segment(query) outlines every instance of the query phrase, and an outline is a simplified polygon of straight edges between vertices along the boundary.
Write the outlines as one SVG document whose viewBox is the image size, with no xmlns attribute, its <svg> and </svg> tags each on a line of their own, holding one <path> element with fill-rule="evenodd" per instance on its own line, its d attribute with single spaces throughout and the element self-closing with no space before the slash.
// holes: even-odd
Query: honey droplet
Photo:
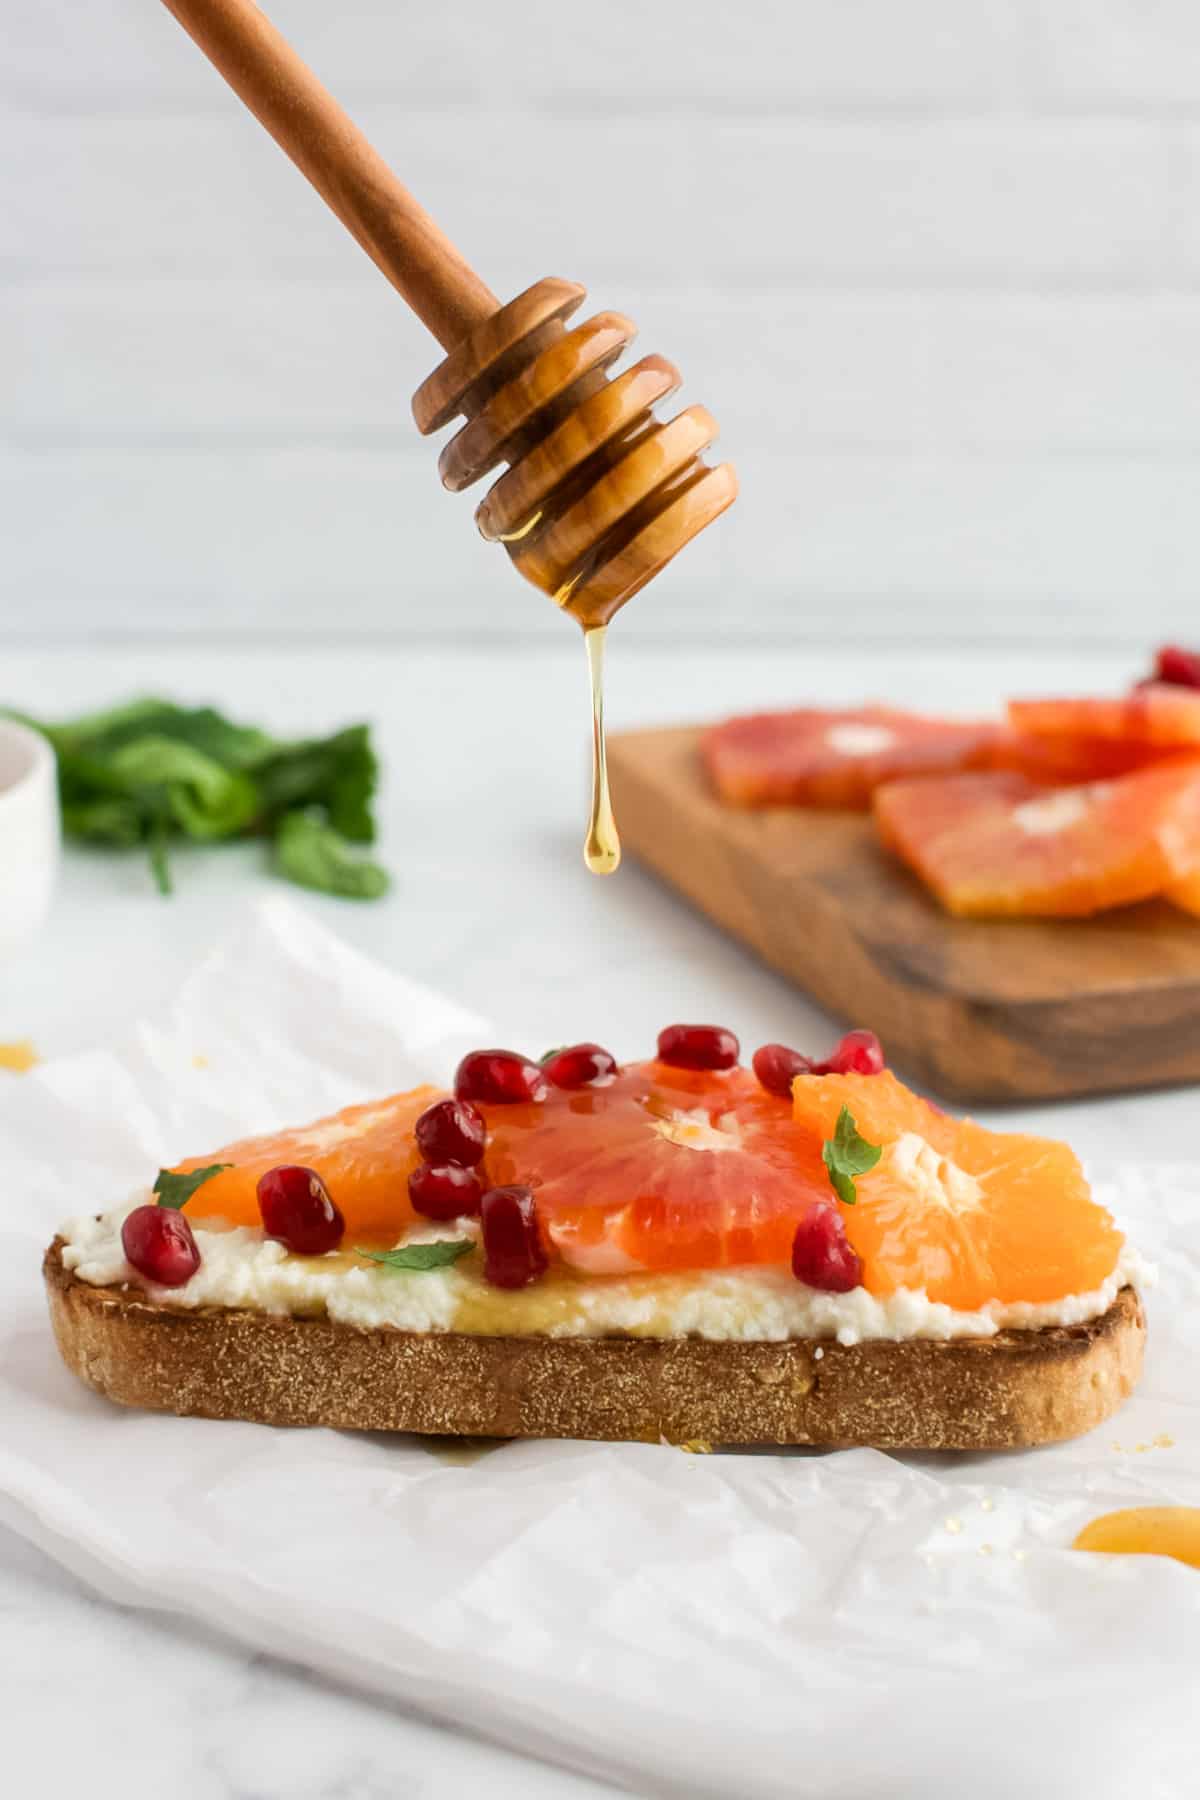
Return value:
<svg viewBox="0 0 1200 1800">
<path fill-rule="evenodd" d="M 36 1050 L 30 1040 L 18 1040 L 11 1042 L 0 1042 L 0 1069 L 19 1074 L 27 1072 L 35 1066 L 39 1060 Z"/>
<path fill-rule="evenodd" d="M 1110 1554 L 1167 1556 L 1200 1569 L 1200 1509 L 1181 1506 L 1165 1506 L 1124 1509 L 1105 1514 L 1090 1522 L 1079 1534 L 1072 1545 L 1073 1549 Z"/>
<path fill-rule="evenodd" d="M 592 789 L 589 827 L 584 848 L 584 861 L 593 874 L 606 875 L 614 873 L 621 862 L 621 847 L 611 803 L 608 777 L 603 702 L 603 679 L 606 626 L 586 628 L 584 636 L 589 668 L 592 712 Z"/>
</svg>

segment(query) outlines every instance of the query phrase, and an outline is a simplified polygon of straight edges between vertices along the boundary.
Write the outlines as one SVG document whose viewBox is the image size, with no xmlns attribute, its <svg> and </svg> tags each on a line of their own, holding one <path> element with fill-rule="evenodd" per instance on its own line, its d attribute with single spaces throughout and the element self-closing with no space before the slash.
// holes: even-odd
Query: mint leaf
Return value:
<svg viewBox="0 0 1200 1800">
<path fill-rule="evenodd" d="M 158 1206 L 176 1210 L 180 1210 L 203 1184 L 232 1165 L 216 1163 L 184 1173 L 179 1173 L 166 1169 L 160 1170 L 152 1191 L 158 1196 Z"/>
<path fill-rule="evenodd" d="M 404 1272 L 423 1272 L 452 1264 L 475 1247 L 471 1239 L 458 1239 L 408 1245 L 384 1252 L 378 1252 L 356 1246 L 356 1254 L 393 1270 Z"/>
<path fill-rule="evenodd" d="M 361 857 L 334 827 L 312 812 L 304 811 L 287 814 L 280 825 L 276 841 L 276 854 L 279 868 L 288 879 L 300 885 L 347 898 L 367 900 L 380 897 L 390 884 L 387 872 L 377 863 Z"/>
<path fill-rule="evenodd" d="M 867 1173 L 876 1167 L 882 1157 L 882 1148 L 867 1142 L 859 1133 L 853 1116 L 847 1106 L 843 1105 L 838 1116 L 834 1137 L 824 1143 L 822 1157 L 833 1187 L 840 1200 L 847 1205 L 855 1205 L 857 1199 L 855 1177 Z"/>
</svg>

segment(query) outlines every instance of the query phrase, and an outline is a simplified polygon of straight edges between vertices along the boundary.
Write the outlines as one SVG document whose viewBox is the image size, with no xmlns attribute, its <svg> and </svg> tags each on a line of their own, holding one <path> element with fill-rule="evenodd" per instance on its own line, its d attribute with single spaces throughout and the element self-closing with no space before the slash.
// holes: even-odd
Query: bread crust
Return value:
<svg viewBox="0 0 1200 1800">
<path fill-rule="evenodd" d="M 547 1437 L 738 1444 L 866 1445 L 884 1449 L 1014 1449 L 1071 1438 L 1106 1420 L 1133 1390 L 1141 1370 L 1146 1325 L 1139 1296 L 1127 1285 L 1102 1317 L 1083 1325 L 1002 1332 L 989 1339 L 877 1341 L 848 1346 L 808 1339 L 772 1343 L 694 1339 L 500 1337 L 361 1329 L 321 1317 L 281 1317 L 244 1309 L 175 1309 L 149 1301 L 137 1288 L 90 1286 L 65 1269 L 58 1237 L 46 1252 L 43 1268 L 55 1338 L 66 1365 L 92 1389 L 121 1405 L 186 1415 L 286 1425 L 510 1438 Z"/>
</svg>

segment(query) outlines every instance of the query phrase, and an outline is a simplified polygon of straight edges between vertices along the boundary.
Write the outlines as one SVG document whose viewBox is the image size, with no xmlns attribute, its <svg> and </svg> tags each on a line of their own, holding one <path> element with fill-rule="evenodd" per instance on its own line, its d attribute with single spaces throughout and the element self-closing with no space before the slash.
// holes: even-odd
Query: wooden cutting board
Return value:
<svg viewBox="0 0 1200 1800">
<path fill-rule="evenodd" d="M 953 920 L 879 844 L 869 819 L 859 815 L 788 809 L 744 811 L 719 803 L 707 785 L 697 757 L 698 728 L 679 728 L 618 735 L 609 750 L 614 801 L 624 848 L 836 1016 L 877 1030 L 896 1066 L 937 1093 L 967 1102 L 1048 1099 L 1200 1081 L 1200 923 L 1157 901 L 1081 922 Z"/>
</svg>

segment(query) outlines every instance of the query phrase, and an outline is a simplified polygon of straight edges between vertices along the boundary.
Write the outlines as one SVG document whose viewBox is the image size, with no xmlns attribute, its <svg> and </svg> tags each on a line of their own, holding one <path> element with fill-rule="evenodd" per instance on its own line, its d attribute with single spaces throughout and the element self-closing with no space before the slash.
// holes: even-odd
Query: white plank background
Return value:
<svg viewBox="0 0 1200 1800">
<path fill-rule="evenodd" d="M 1200 634 L 1200 7 L 1186 0 L 745 0 L 735 9 L 670 0 L 571 11 L 557 0 L 408 7 L 389 0 L 273 0 L 271 12 L 502 295 L 550 272 L 586 281 L 595 303 L 627 310 L 717 415 L 744 486 L 738 506 L 629 610 L 630 632 L 715 639 L 1142 644 L 1149 636 Z M 419 636 L 539 635 L 562 627 L 472 531 L 470 499 L 442 495 L 407 402 L 438 353 L 390 290 L 154 0 L 6 0 L 0 36 L 0 641 Z"/>
</svg>

